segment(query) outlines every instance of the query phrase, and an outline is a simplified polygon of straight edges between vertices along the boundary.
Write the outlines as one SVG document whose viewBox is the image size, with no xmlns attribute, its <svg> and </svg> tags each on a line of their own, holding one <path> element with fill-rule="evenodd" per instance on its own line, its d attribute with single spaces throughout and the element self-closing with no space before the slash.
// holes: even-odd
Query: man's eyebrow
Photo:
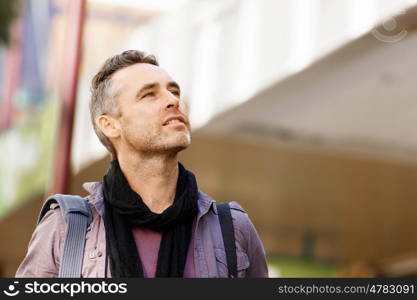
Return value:
<svg viewBox="0 0 417 300">
<path fill-rule="evenodd" d="M 156 87 L 159 87 L 159 83 L 150 83 L 145 85 L 136 93 L 136 97 L 138 97 L 143 93 L 148 90 L 153 89 Z"/>
</svg>

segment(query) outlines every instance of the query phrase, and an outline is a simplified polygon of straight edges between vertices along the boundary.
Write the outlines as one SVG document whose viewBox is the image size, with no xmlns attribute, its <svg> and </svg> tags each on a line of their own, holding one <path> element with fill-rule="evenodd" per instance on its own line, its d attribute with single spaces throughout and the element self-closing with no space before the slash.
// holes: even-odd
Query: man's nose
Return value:
<svg viewBox="0 0 417 300">
<path fill-rule="evenodd" d="M 174 95 L 169 91 L 166 92 L 167 103 L 166 108 L 170 108 L 173 107 L 178 108 L 180 103 L 180 98 Z"/>
</svg>

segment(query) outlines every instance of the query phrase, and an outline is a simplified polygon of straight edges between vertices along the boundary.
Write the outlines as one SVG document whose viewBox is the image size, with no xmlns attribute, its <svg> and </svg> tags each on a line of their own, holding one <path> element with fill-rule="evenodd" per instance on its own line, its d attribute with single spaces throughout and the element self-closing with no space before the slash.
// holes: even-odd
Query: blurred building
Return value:
<svg viewBox="0 0 417 300">
<path fill-rule="evenodd" d="M 107 1 L 87 1 L 83 26 L 82 46 L 71 149 L 71 174 L 66 190 L 71 193 L 86 195 L 81 186 L 84 181 L 100 180 L 108 165 L 108 157 L 91 128 L 88 108 L 90 79 L 107 57 L 126 49 L 139 49 L 156 54 L 161 64 L 180 84 L 189 108 L 194 131 L 192 147 L 181 154 L 181 159 L 197 176 L 199 187 L 219 201 L 238 201 L 249 213 L 269 253 L 339 262 L 354 266 L 367 266 L 375 275 L 392 276 L 416 275 L 417 239 L 414 196 L 417 192 L 417 133 L 413 132 L 417 107 L 414 102 L 415 86 L 414 50 L 417 46 L 415 1 L 297 0 L 178 1 L 176 5 L 159 0 L 160 7 L 149 8 L 127 1 L 124 6 L 116 6 Z M 63 34 L 72 24 L 68 15 L 69 1 L 41 1 L 44 5 L 34 7 L 28 0 L 17 26 L 19 44 L 2 51 L 3 78 L 2 116 L 8 121 L 0 135 L 0 240 L 10 246 L 0 250 L 0 276 L 12 276 L 24 254 L 42 202 L 50 191 L 57 174 L 59 136 L 57 129 L 66 117 L 62 109 L 62 75 L 65 71 L 68 54 Z"/>
</svg>

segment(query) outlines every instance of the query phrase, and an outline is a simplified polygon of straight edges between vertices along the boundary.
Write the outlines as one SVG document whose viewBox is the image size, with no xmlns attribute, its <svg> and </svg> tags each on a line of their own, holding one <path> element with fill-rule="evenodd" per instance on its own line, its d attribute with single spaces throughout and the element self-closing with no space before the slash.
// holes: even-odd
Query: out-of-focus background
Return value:
<svg viewBox="0 0 417 300">
<path fill-rule="evenodd" d="M 199 188 L 219 201 L 238 201 L 248 212 L 265 244 L 271 277 L 400 277 L 417 276 L 417 0 L 123 0 L 0 0 L 0 277 L 12 277 L 25 254 L 42 202 L 52 193 L 88 194 L 82 188 L 82 182 L 100 180 L 108 165 L 109 158 L 93 132 L 88 109 L 90 80 L 107 57 L 128 49 L 139 49 L 156 55 L 162 65 L 180 84 L 189 107 L 193 131 L 193 145 L 181 154 L 181 161 L 196 174 Z"/>
</svg>

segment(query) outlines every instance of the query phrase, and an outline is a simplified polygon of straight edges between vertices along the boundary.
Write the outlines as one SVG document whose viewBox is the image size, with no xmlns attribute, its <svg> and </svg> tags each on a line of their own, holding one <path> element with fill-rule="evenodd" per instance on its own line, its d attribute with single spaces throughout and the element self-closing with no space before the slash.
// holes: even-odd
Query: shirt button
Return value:
<svg viewBox="0 0 417 300">
<path fill-rule="evenodd" d="M 90 252 L 88 255 L 88 256 L 90 259 L 94 259 L 95 257 L 95 256 L 94 252 Z"/>
<path fill-rule="evenodd" d="M 102 252 L 100 251 L 98 251 L 97 254 L 98 257 L 101 257 L 102 256 Z"/>
</svg>

